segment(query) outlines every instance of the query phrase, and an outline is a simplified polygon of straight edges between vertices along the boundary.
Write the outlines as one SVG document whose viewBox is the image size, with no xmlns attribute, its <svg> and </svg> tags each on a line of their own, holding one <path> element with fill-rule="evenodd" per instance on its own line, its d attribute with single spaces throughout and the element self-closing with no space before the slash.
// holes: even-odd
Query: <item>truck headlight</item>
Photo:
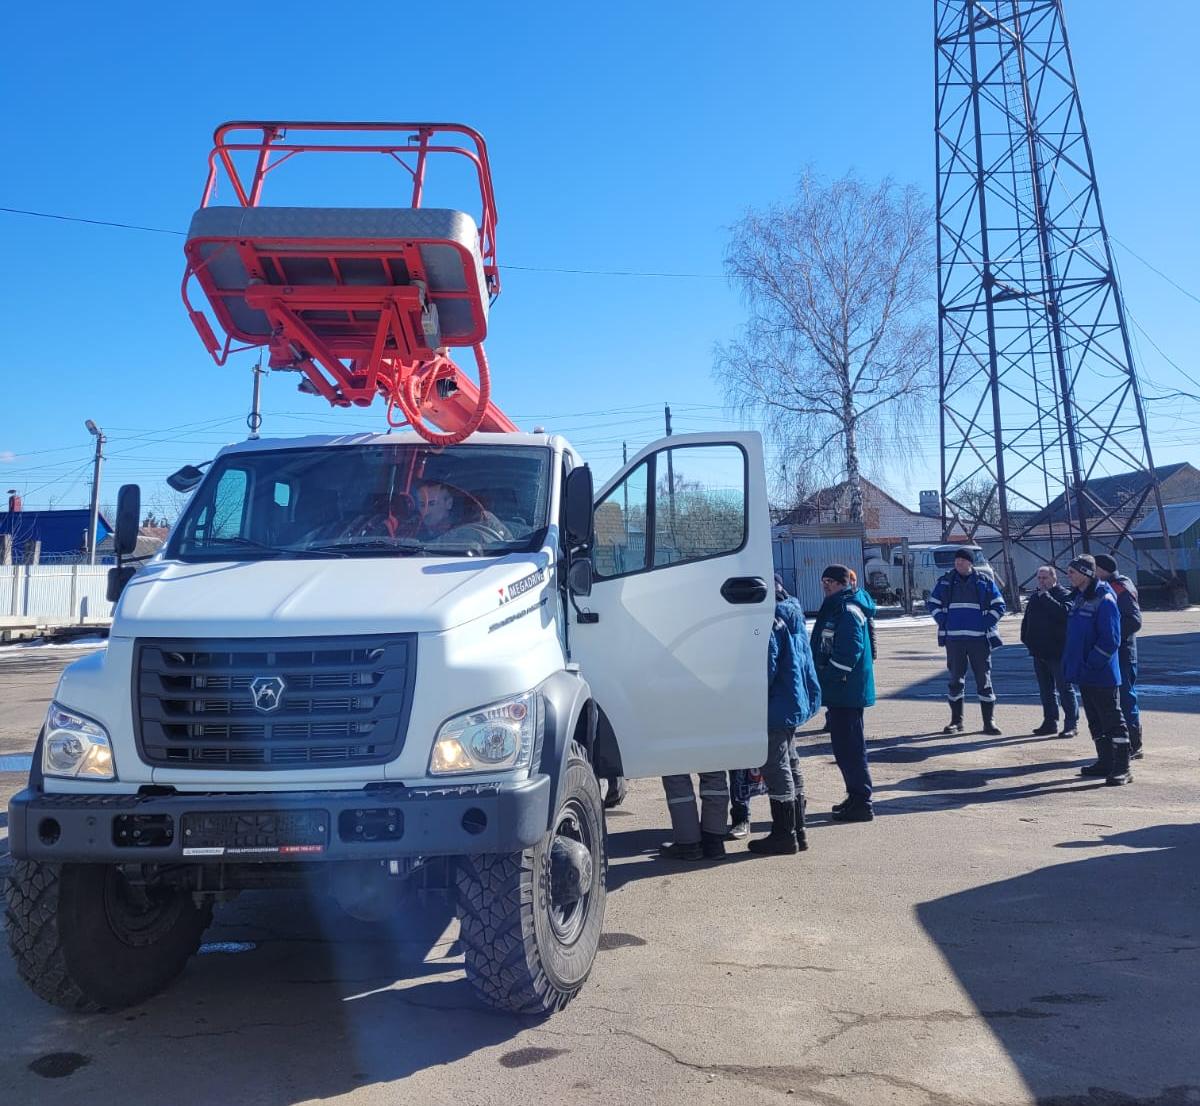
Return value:
<svg viewBox="0 0 1200 1106">
<path fill-rule="evenodd" d="M 96 722 L 53 701 L 47 713 L 44 730 L 42 758 L 43 775 L 58 777 L 102 779 L 109 780 L 116 778 L 111 744 L 106 730 Z"/>
<path fill-rule="evenodd" d="M 430 775 L 492 772 L 527 767 L 531 763 L 540 725 L 539 695 L 535 692 L 528 692 L 475 709 L 449 719 L 439 729 L 430 761 Z"/>
</svg>

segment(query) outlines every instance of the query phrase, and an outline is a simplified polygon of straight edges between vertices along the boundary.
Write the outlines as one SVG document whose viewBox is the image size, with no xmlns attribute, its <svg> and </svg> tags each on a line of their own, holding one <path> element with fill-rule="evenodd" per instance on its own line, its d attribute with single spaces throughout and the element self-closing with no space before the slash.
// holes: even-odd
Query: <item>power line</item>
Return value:
<svg viewBox="0 0 1200 1106">
<path fill-rule="evenodd" d="M 723 274 L 624 270 L 597 270 L 503 264 L 498 267 L 502 270 L 592 276 L 685 279 L 725 279 Z M 23 209 L 1 206 L 0 212 L 29 217 L 152 233 L 186 237 L 186 232 L 172 229 Z"/>
<path fill-rule="evenodd" d="M 170 229 L 73 216 L 6 207 L 0 207 L 0 212 L 47 219 L 66 222 L 79 223 L 153 233 L 181 236 L 185 236 L 185 232 Z"/>
<path fill-rule="evenodd" d="M 1183 294 L 1200 304 L 1200 297 L 1185 288 L 1161 270 L 1156 267 L 1135 251 L 1110 233 L 1109 238 L 1132 256 Z"/>
</svg>

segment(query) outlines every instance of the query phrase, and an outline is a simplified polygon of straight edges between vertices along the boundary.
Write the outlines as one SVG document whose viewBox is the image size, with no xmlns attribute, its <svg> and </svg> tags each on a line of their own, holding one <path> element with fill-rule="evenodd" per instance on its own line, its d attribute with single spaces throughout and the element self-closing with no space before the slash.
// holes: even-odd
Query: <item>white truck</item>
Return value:
<svg viewBox="0 0 1200 1106">
<path fill-rule="evenodd" d="M 931 593 L 938 579 L 953 569 L 955 556 L 959 549 L 966 548 L 971 550 L 976 571 L 988 576 L 994 576 L 994 570 L 980 547 L 971 543 L 942 543 L 920 544 L 913 543 L 908 546 L 909 570 L 909 587 L 919 609 L 923 610 L 923 602 Z M 868 557 L 864 565 L 868 587 L 874 593 L 887 593 L 890 597 L 904 594 L 904 554 L 901 548 L 893 547 L 890 560 L 883 559 L 878 553 Z"/>
<path fill-rule="evenodd" d="M 605 822 L 597 776 L 645 777 L 761 763 L 766 749 L 765 652 L 772 619 L 770 530 L 760 437 L 752 433 L 676 436 L 647 445 L 593 497 L 591 472 L 564 438 L 547 434 L 481 433 L 445 448 L 408 433 L 244 442 L 221 451 L 199 483 L 162 551 L 137 571 L 114 569 L 112 587 L 120 592 L 108 646 L 66 667 L 38 738 L 29 784 L 10 803 L 9 941 L 21 976 L 41 998 L 75 1011 L 116 1008 L 139 1002 L 169 984 L 197 949 L 216 903 L 245 888 L 289 888 L 322 880 L 351 911 L 377 915 L 393 901 L 388 889 L 440 862 L 451 871 L 467 974 L 483 1000 L 523 1013 L 556 1010 L 580 991 L 596 954 L 605 906 Z M 136 488 L 121 491 L 117 545 L 128 553 L 137 534 Z M 426 508 L 436 494 L 453 501 L 436 526 Z"/>
</svg>

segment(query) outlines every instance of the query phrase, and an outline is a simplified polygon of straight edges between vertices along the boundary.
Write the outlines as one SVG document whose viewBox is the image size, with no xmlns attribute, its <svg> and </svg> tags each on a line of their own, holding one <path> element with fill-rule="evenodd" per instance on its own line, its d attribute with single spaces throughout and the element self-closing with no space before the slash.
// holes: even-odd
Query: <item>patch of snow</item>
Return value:
<svg viewBox="0 0 1200 1106">
<path fill-rule="evenodd" d="M 106 647 L 108 643 L 108 638 L 95 635 L 82 636 L 67 642 L 51 642 L 41 638 L 34 639 L 30 641 L 0 646 L 0 653 L 21 651 L 31 649 L 94 649 Z"/>
<path fill-rule="evenodd" d="M 1147 684 L 1137 683 L 1138 694 L 1161 695 L 1200 696 L 1200 686 L 1189 685 Z"/>
</svg>

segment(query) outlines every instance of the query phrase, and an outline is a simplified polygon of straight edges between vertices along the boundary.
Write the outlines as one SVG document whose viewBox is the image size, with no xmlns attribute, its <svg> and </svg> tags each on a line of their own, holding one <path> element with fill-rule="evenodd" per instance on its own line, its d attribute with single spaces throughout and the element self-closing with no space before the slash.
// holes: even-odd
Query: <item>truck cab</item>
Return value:
<svg viewBox="0 0 1200 1106">
<path fill-rule="evenodd" d="M 460 444 L 439 447 L 412 432 L 246 441 L 218 453 L 161 551 L 121 585 L 108 647 L 65 669 L 39 735 L 29 785 L 10 804 L 10 944 L 22 977 L 41 997 L 73 1010 L 111 1009 L 140 1001 L 170 983 L 195 951 L 217 901 L 242 889 L 323 885 L 354 913 L 388 910 L 389 889 L 442 863 L 458 910 L 468 978 L 487 1003 L 524 1013 L 557 1010 L 579 992 L 592 966 L 604 915 L 605 821 L 597 778 L 654 776 L 761 763 L 766 749 L 766 652 L 772 617 L 770 535 L 761 442 L 754 433 L 686 435 L 651 443 L 594 493 L 590 470 L 564 437 L 544 434 L 478 433 Z"/>
</svg>

